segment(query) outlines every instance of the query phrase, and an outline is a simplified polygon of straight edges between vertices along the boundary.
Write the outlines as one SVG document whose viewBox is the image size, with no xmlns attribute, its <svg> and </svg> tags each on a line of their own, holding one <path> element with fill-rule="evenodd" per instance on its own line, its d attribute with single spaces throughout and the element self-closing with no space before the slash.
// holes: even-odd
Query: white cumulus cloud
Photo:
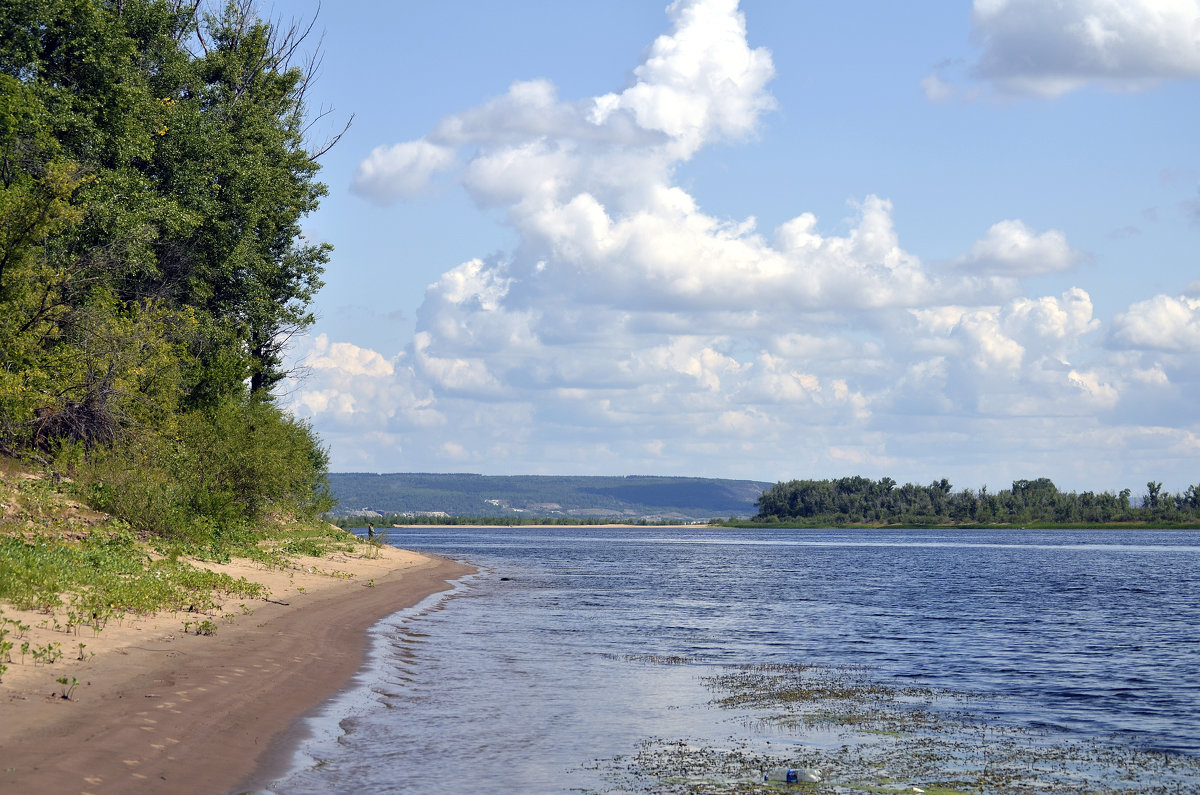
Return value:
<svg viewBox="0 0 1200 795">
<path fill-rule="evenodd" d="M 1132 304 L 1128 310 L 1114 318 L 1110 341 L 1117 347 L 1187 353 L 1200 353 L 1200 299 L 1159 295 L 1152 298 Z"/>
<path fill-rule="evenodd" d="M 1200 79 L 1200 3 L 1190 0 L 975 0 L 972 14 L 973 36 L 984 49 L 973 70 L 976 76 L 994 82 L 1002 91 L 1054 97 L 1094 83 L 1118 90 L 1136 90 L 1167 79 Z"/>
<path fill-rule="evenodd" d="M 635 70 L 636 83 L 622 92 L 596 97 L 588 119 L 601 126 L 616 114 L 627 111 L 641 128 L 664 133 L 671 139 L 675 156 L 685 159 L 716 135 L 737 138 L 753 131 L 760 112 L 774 107 L 774 100 L 762 89 L 775 74 L 771 56 L 764 48 L 751 49 L 747 46 L 745 21 L 734 0 L 711 0 L 707 2 L 686 2 L 678 0 L 667 9 L 675 23 L 674 33 L 657 38 L 644 62 Z"/>
<path fill-rule="evenodd" d="M 355 192 L 384 204 L 415 195 L 424 190 L 433 176 L 452 167 L 455 161 L 455 150 L 423 140 L 376 147 L 368 157 L 360 163 L 356 171 L 352 187 Z"/>
<path fill-rule="evenodd" d="M 706 210 L 674 177 L 677 166 L 715 142 L 748 138 L 775 103 L 766 89 L 774 72 L 770 53 L 750 45 L 744 19 L 733 0 L 679 0 L 669 7 L 670 31 L 654 41 L 627 85 L 593 97 L 563 100 L 550 80 L 516 81 L 501 95 L 443 119 L 423 139 L 378 148 L 360 164 L 357 190 L 382 202 L 416 194 L 441 174 L 510 227 L 517 241 L 510 251 L 451 264 L 427 289 L 410 346 L 396 358 L 320 336 L 307 343 L 309 380 L 295 387 L 293 402 L 338 448 L 375 439 L 381 459 L 402 446 L 411 469 L 451 469 L 470 463 L 531 472 L 680 472 L 700 456 L 717 456 L 753 476 L 763 460 L 827 474 L 841 466 L 875 467 L 873 475 L 963 450 L 1030 457 L 1030 439 L 1048 450 L 1107 451 L 1097 418 L 1117 415 L 1148 395 L 1174 400 L 1179 412 L 1195 403 L 1175 387 L 1190 378 L 1185 368 L 1155 352 L 1184 353 L 1200 345 L 1200 300 L 1162 297 L 1134 304 L 1101 334 L 1090 294 L 1075 286 L 1054 295 L 1022 295 L 1022 278 L 1070 272 L 1085 258 L 1060 230 L 1034 230 L 1018 219 L 999 220 L 948 268 L 931 268 L 904 245 L 887 197 L 861 196 L 831 230 L 803 207 L 773 229 L 760 229 L 753 214 L 723 219 Z M 976 4 L 977 25 L 997 35 L 984 43 L 992 79 L 1001 80 L 1000 54 L 1015 52 L 1002 34 L 1023 3 L 998 1 Z M 1063 2 L 1044 13 L 1064 20 L 1086 4 Z"/>
<path fill-rule="evenodd" d="M 983 238 L 975 242 L 966 256 L 956 263 L 962 269 L 990 275 L 1023 277 L 1069 270 L 1082 259 L 1081 253 L 1072 249 L 1063 233 L 1055 229 L 1037 234 L 1020 220 L 1005 220 L 994 224 Z"/>
<path fill-rule="evenodd" d="M 327 335 L 321 334 L 313 340 L 311 349 L 305 361 L 306 366 L 317 369 L 337 370 L 351 376 L 361 375 L 370 376 L 381 376 L 393 374 L 393 365 L 378 353 L 372 350 L 359 347 L 349 343 L 330 341 Z"/>
</svg>

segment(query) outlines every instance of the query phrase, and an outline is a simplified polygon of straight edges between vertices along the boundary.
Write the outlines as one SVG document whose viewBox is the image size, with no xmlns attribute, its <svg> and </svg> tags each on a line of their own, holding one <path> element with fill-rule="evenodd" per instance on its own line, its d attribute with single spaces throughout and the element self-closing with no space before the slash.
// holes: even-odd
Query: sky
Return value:
<svg viewBox="0 0 1200 795">
<path fill-rule="evenodd" d="M 1200 475 L 1200 0 L 912 0 L 676 0 L 392 2 L 278 0 L 261 13 L 279 20 L 311 21 L 322 59 L 308 98 L 314 143 L 353 122 L 320 163 L 329 193 L 305 223 L 306 237 L 334 245 L 310 333 L 292 342 L 295 371 L 282 402 L 313 425 L 331 451 L 331 471 L 682 475 L 779 480 L 861 475 L 923 484 L 946 476 L 956 488 L 1008 488 L 1016 478 L 1050 477 L 1061 489 L 1143 492 L 1149 479 L 1181 492 Z"/>
</svg>

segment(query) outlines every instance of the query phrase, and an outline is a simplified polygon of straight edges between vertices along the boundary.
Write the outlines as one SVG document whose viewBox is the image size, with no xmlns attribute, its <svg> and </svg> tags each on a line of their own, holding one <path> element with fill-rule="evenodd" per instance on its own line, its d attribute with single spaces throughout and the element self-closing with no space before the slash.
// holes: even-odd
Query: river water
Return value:
<svg viewBox="0 0 1200 795">
<path fill-rule="evenodd" d="M 310 721 L 313 737 L 298 751 L 295 770 L 270 786 L 275 793 L 394 792 L 416 793 L 618 791 L 602 762 L 634 753 L 649 738 L 685 738 L 693 744 L 775 740 L 777 744 L 818 741 L 746 721 L 746 716 L 715 708 L 702 677 L 733 666 L 801 664 L 866 667 L 879 682 L 970 692 L 989 724 L 1200 758 L 1200 533 L 1192 531 L 733 530 L 714 528 L 425 528 L 391 530 L 390 543 L 471 562 L 482 570 L 450 592 L 393 616 L 374 627 L 374 651 L 356 683 Z"/>
</svg>

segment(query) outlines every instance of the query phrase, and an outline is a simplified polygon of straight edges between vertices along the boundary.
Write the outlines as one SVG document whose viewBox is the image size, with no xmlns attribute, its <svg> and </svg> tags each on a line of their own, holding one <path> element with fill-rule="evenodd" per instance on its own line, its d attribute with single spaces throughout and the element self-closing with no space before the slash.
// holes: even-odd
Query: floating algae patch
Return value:
<svg viewBox="0 0 1200 795">
<path fill-rule="evenodd" d="M 916 714 L 937 704 L 947 704 L 965 700 L 965 696 L 944 690 L 919 687 L 898 687 L 886 685 L 873 678 L 869 670 L 861 666 L 839 667 L 798 665 L 743 666 L 714 676 L 703 677 L 704 683 L 716 694 L 713 703 L 721 707 L 750 708 L 781 713 L 780 721 L 818 724 L 832 722 L 869 728 L 891 729 L 896 715 L 902 714 L 910 721 Z"/>
<path fill-rule="evenodd" d="M 718 707 L 751 710 L 766 724 L 809 737 L 815 732 L 820 732 L 819 744 L 829 745 L 828 736 L 832 734 L 842 742 L 862 740 L 864 736 L 901 738 L 932 729 L 941 730 L 973 724 L 978 720 L 963 708 L 968 696 L 950 691 L 913 686 L 899 687 L 885 685 L 872 677 L 869 670 L 861 666 L 841 667 L 796 665 L 781 666 L 735 668 L 702 680 L 715 695 L 712 703 Z"/>
<path fill-rule="evenodd" d="M 786 766 L 783 757 L 753 749 L 748 741 L 734 746 L 719 748 L 684 740 L 671 740 L 655 738 L 643 742 L 633 755 L 605 761 L 604 770 L 613 787 L 609 792 L 652 793 L 776 793 L 783 791 L 813 791 L 810 783 L 802 788 L 764 781 L 764 773 L 774 767 Z M 806 758 L 813 762 L 826 758 L 819 752 L 811 752 Z"/>
<path fill-rule="evenodd" d="M 1021 726 L 996 725 L 965 705 L 986 706 L 978 695 L 916 687 L 896 687 L 874 680 L 867 669 L 800 666 L 733 667 L 700 679 L 713 692 L 712 706 L 736 711 L 744 733 L 717 747 L 709 743 L 671 738 L 646 739 L 634 754 L 597 763 L 617 793 L 916 793 L 952 795 L 959 793 L 1171 793 L 1200 791 L 1200 758 L 1138 748 L 1101 739 L 1084 739 Z M 787 784 L 763 781 L 765 772 L 774 768 L 806 768 L 820 771 L 820 783 Z"/>
<path fill-rule="evenodd" d="M 680 665 L 697 664 L 698 662 L 695 658 L 678 655 L 657 655 L 635 654 L 615 654 L 606 653 L 599 655 L 603 658 L 628 662 L 656 665 Z"/>
</svg>

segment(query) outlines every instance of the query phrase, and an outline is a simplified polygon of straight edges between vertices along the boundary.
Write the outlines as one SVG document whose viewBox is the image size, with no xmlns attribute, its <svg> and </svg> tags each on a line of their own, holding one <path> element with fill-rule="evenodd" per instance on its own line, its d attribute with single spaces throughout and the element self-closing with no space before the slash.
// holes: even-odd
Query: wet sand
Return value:
<svg viewBox="0 0 1200 795">
<path fill-rule="evenodd" d="M 33 627 L 27 634 L 37 646 L 52 641 L 61 643 L 64 658 L 52 664 L 10 664 L 0 687 L 0 793 L 232 793 L 281 769 L 291 757 L 297 719 L 344 687 L 363 664 L 368 628 L 378 620 L 439 591 L 472 570 L 452 561 L 385 547 L 378 558 L 347 555 L 301 560 L 287 570 L 267 570 L 249 562 L 209 566 L 268 586 L 271 599 L 233 599 L 215 619 L 216 635 L 184 634 L 183 623 L 190 614 L 168 614 L 110 624 L 96 637 L 87 628 L 76 635 L 37 626 L 47 616 L 4 609 L 5 618 L 17 618 Z M 59 676 L 80 681 L 67 701 Z"/>
</svg>

